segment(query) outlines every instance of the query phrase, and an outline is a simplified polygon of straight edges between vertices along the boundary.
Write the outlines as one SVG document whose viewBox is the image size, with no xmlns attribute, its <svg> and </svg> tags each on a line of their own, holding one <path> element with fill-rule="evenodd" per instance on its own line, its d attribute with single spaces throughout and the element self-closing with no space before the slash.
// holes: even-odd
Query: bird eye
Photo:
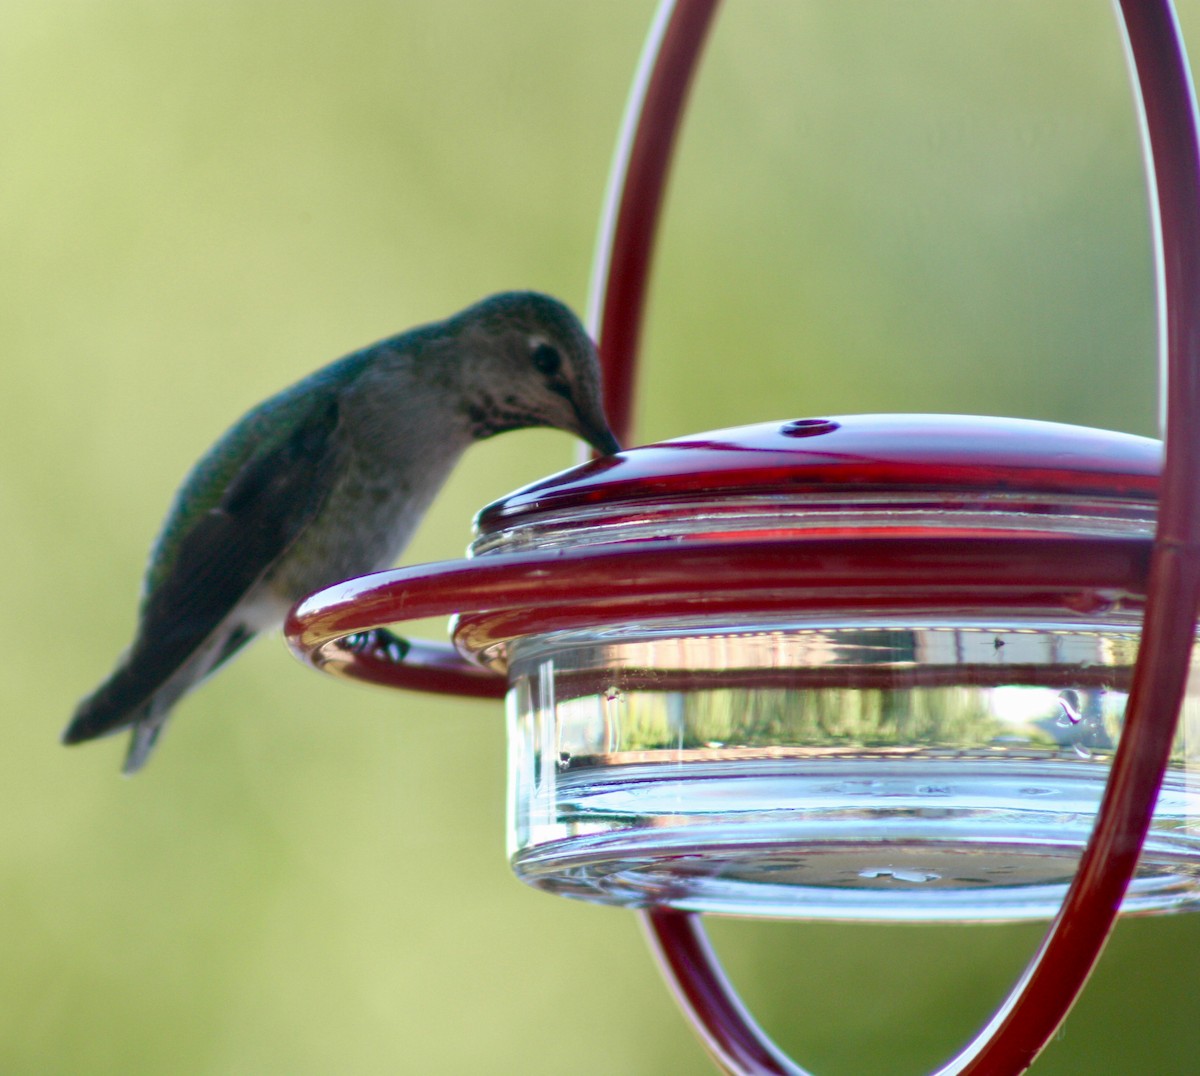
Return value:
<svg viewBox="0 0 1200 1076">
<path fill-rule="evenodd" d="M 558 350 L 549 344 L 541 343 L 536 346 L 531 355 L 531 362 L 535 369 L 544 376 L 549 377 L 559 372 L 563 360 Z"/>
</svg>

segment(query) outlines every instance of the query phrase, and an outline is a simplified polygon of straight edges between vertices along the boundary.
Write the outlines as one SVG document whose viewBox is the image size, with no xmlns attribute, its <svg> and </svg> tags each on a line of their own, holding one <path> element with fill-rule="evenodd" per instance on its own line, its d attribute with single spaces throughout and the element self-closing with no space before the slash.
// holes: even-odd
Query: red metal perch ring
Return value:
<svg viewBox="0 0 1200 1076">
<path fill-rule="evenodd" d="M 391 570 L 351 580 L 316 594 L 295 607 L 286 629 L 293 648 L 318 668 L 392 686 L 405 681 L 405 665 L 383 662 L 359 669 L 358 652 L 345 638 L 408 620 L 459 613 L 459 643 L 476 654 L 525 635 L 650 619 L 749 617 L 868 606 L 877 613 L 972 609 L 984 599 L 990 608 L 1054 612 L 1071 617 L 1114 607 L 1139 609 L 1144 602 L 1150 540 L 1121 537 L 1086 538 L 853 536 L 834 538 L 801 534 L 784 540 L 652 541 L 538 553 L 505 554 Z M 503 676 L 490 674 L 503 693 Z"/>
</svg>

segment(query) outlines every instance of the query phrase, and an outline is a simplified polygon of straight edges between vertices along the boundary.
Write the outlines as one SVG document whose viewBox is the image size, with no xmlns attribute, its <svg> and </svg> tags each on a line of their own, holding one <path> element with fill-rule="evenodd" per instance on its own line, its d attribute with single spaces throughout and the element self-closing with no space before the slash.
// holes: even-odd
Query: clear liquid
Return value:
<svg viewBox="0 0 1200 1076">
<path fill-rule="evenodd" d="M 1138 634 L 1127 625 L 930 623 L 903 625 L 879 621 L 872 624 L 758 627 L 735 633 L 636 628 L 526 639 L 514 647 L 510 665 L 510 851 L 517 874 L 529 883 L 567 895 L 629 907 L 656 903 L 688 910 L 810 918 L 944 920 L 1044 917 L 1056 911 L 1090 832 L 1120 728 Z M 1200 904 L 1200 720 L 1187 706 L 1138 874 L 1125 902 L 1125 910 L 1170 910 Z"/>
</svg>

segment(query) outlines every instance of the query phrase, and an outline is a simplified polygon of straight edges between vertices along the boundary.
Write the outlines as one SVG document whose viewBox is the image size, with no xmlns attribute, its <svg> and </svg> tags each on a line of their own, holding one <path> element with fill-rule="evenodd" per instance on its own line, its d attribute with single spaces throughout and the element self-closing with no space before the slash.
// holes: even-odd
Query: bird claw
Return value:
<svg viewBox="0 0 1200 1076">
<path fill-rule="evenodd" d="M 357 654 L 365 654 L 380 660 L 385 660 L 398 665 L 404 661 L 411 649 L 411 644 L 407 641 L 384 628 L 377 628 L 352 634 L 343 638 L 341 646 Z"/>
</svg>

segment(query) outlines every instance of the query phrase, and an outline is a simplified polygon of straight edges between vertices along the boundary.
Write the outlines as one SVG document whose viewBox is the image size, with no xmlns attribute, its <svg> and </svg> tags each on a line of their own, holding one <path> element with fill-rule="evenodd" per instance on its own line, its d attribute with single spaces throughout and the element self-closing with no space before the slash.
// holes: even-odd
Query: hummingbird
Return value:
<svg viewBox="0 0 1200 1076">
<path fill-rule="evenodd" d="M 500 433 L 527 427 L 555 427 L 578 436 L 604 456 L 620 450 L 603 412 L 600 369 L 595 346 L 573 312 L 558 300 L 533 291 L 495 294 L 442 321 L 422 325 L 345 356 L 262 402 L 237 421 L 196 464 L 180 486 L 151 551 L 143 585 L 135 638 L 108 679 L 79 704 L 61 739 L 70 745 L 131 728 L 123 772 L 133 774 L 145 764 L 177 702 L 260 633 L 280 627 L 291 606 L 317 589 L 394 564 L 437 492 L 468 445 Z"/>
</svg>

